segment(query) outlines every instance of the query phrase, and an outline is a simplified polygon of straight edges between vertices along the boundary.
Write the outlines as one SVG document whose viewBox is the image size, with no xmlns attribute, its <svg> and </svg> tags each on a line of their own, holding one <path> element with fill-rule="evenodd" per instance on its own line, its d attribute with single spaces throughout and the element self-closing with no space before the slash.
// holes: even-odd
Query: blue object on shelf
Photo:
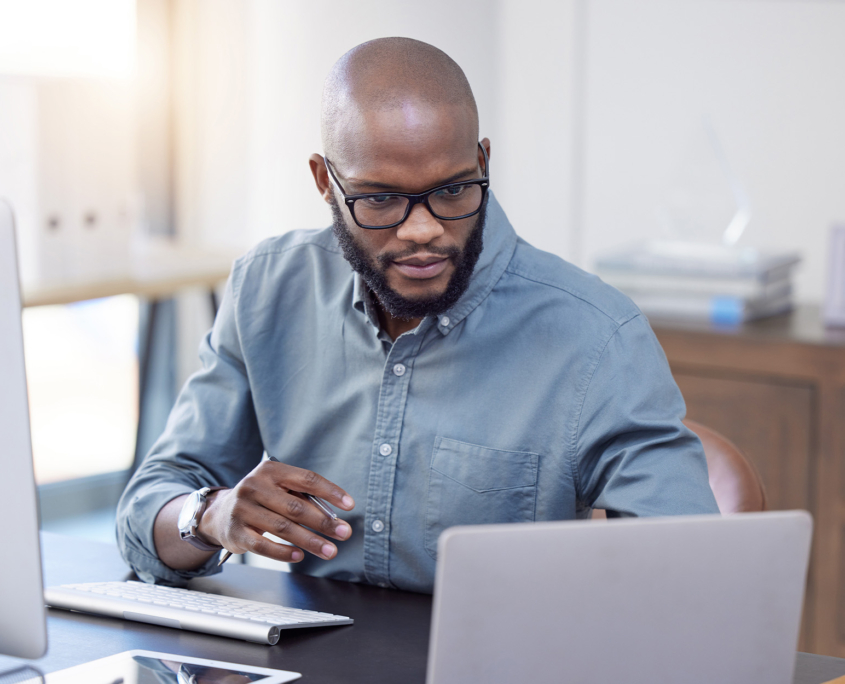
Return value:
<svg viewBox="0 0 845 684">
<path fill-rule="evenodd" d="M 743 321 L 744 309 L 743 301 L 739 298 L 735 297 L 721 296 L 712 297 L 711 304 L 711 322 L 720 325 L 737 325 Z"/>
</svg>

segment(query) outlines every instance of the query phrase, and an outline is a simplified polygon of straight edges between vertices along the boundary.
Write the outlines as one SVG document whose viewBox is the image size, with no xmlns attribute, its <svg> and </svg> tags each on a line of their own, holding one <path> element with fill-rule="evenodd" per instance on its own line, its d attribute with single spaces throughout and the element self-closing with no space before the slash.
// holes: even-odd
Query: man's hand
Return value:
<svg viewBox="0 0 845 684">
<path fill-rule="evenodd" d="M 233 489 L 218 492 L 202 517 L 199 527 L 199 535 L 235 553 L 252 552 L 286 562 L 298 562 L 304 557 L 303 550 L 325 559 L 333 558 L 337 552 L 336 546 L 312 530 L 316 530 L 328 537 L 345 541 L 351 534 L 351 527 L 342 520 L 334 521 L 299 493 L 312 494 L 343 510 L 350 510 L 355 506 L 352 498 L 336 485 L 316 473 L 278 462 L 266 461 L 259 465 Z M 290 546 L 274 542 L 262 536 L 265 531 L 294 545 Z"/>
<path fill-rule="evenodd" d="M 297 562 L 303 560 L 305 550 L 323 559 L 333 558 L 337 552 L 337 547 L 325 537 L 345 541 L 351 534 L 351 526 L 342 520 L 334 521 L 301 494 L 312 494 L 345 511 L 354 508 L 354 501 L 344 490 L 316 473 L 279 462 L 263 461 L 231 490 L 221 490 L 211 493 L 197 531 L 199 538 L 211 544 L 217 544 L 234 553 L 252 552 L 284 562 Z M 163 563 L 175 569 L 193 569 L 203 564 L 211 556 L 180 540 L 176 522 L 184 497 L 178 497 L 163 507 L 156 518 L 154 535 L 157 552 Z M 265 531 L 293 545 L 276 543 L 263 536 Z"/>
</svg>

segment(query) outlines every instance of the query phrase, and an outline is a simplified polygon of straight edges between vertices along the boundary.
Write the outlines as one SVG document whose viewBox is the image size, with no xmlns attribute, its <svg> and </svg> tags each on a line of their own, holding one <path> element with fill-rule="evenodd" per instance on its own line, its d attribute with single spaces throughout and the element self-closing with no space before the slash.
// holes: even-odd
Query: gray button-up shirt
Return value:
<svg viewBox="0 0 845 684">
<path fill-rule="evenodd" d="M 392 341 L 380 329 L 369 293 L 343 257 L 331 230 L 297 231 L 267 240 L 235 262 L 214 326 L 200 347 L 203 369 L 188 380 L 177 401 L 165 431 L 127 487 L 118 509 L 118 540 L 124 557 L 142 579 L 175 582 L 215 571 L 216 558 L 195 572 L 175 572 L 156 559 L 153 540 L 154 517 L 170 499 L 206 485 L 234 486 L 268 454 L 293 465 L 315 471 L 349 491 L 357 507 L 344 516 L 354 531 L 330 562 L 308 555 L 294 571 L 419 591 L 432 591 L 438 535 L 451 525 L 585 518 L 593 506 L 638 516 L 717 512 L 700 442 L 681 422 L 685 408 L 663 353 L 646 320 L 630 300 L 595 277 L 518 239 L 496 199 L 490 196 L 483 251 L 466 294 L 452 308 Z"/>
</svg>

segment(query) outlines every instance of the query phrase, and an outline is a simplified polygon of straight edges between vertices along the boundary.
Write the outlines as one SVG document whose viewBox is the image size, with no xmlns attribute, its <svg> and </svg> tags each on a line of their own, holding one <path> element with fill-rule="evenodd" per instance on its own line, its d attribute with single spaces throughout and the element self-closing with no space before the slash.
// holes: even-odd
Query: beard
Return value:
<svg viewBox="0 0 845 684">
<path fill-rule="evenodd" d="M 359 245 L 346 225 L 336 200 L 332 197 L 330 202 L 333 220 L 333 231 L 339 243 L 345 258 L 364 281 L 385 311 L 395 318 L 403 320 L 422 318 L 428 315 L 439 315 L 453 306 L 467 290 L 472 275 L 483 248 L 483 231 L 486 219 L 487 198 L 484 202 L 464 247 L 436 248 L 431 246 L 415 245 L 404 251 L 381 254 L 374 259 Z M 443 293 L 429 297 L 411 299 L 404 297 L 388 285 L 385 272 L 394 260 L 405 258 L 422 251 L 445 257 L 452 261 L 455 269 Z"/>
</svg>

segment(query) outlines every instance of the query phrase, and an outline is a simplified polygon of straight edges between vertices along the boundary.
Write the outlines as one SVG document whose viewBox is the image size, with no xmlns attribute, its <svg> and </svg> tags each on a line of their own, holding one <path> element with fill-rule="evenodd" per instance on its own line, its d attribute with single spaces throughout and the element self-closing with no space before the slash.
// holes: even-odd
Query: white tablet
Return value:
<svg viewBox="0 0 845 684">
<path fill-rule="evenodd" d="M 132 650 L 49 674 L 45 678 L 46 684 L 246 684 L 256 682 L 262 684 L 281 684 L 301 678 L 300 673 L 157 652 Z"/>
</svg>

